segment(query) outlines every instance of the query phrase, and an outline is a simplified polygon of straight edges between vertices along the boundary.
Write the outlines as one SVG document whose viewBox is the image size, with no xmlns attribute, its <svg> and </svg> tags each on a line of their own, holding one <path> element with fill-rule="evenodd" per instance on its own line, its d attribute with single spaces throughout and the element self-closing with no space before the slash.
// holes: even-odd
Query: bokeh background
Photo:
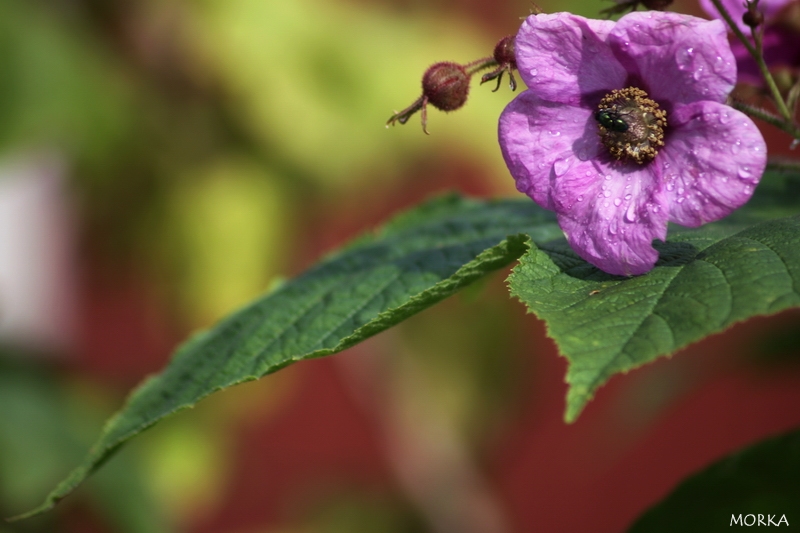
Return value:
<svg viewBox="0 0 800 533">
<path fill-rule="evenodd" d="M 532 4 L 521 0 L 0 0 L 0 515 L 10 516 L 33 508 L 81 458 L 107 418 L 143 377 L 162 368 L 179 341 L 313 263 L 319 256 L 422 199 L 447 189 L 484 197 L 516 195 L 496 143 L 496 119 L 512 95 L 507 86 L 473 86 L 468 106 L 456 113 L 429 112 L 429 136 L 423 135 L 416 116 L 407 125 L 384 129 L 386 118 L 419 96 L 419 80 L 427 65 L 442 60 L 465 62 L 489 55 L 498 38 L 514 32 Z M 545 335 L 545 327 L 506 294 L 504 271 L 406 322 L 338 356 L 297 364 L 265 379 L 219 393 L 136 438 L 78 491 L 41 518 L 0 526 L 0 533 L 240 533 L 429 532 L 434 533 L 619 532 L 690 472 L 756 439 L 800 425 L 800 340 L 797 311 L 752 321 L 607 384 L 574 425 L 563 424 L 565 362 Z M 539 4 L 545 11 L 568 10 L 593 17 L 609 3 L 573 0 Z M 785 152 L 789 139 L 771 132 L 771 149 Z M 674 9 L 699 14 L 697 6 L 687 1 Z"/>
</svg>

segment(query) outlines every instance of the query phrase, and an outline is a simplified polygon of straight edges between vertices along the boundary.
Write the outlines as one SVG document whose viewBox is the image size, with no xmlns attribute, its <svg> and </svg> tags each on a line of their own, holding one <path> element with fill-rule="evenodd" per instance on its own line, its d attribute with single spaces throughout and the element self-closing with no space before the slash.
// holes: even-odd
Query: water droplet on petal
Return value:
<svg viewBox="0 0 800 533">
<path fill-rule="evenodd" d="M 607 180 L 611 180 L 612 176 L 610 175 L 605 175 L 604 179 Z"/>
<path fill-rule="evenodd" d="M 549 134 L 553 136 L 560 136 L 561 134 L 561 132 L 557 130 L 549 130 Z"/>
<path fill-rule="evenodd" d="M 746 180 L 750 180 L 753 176 L 753 175 L 749 166 L 743 166 L 738 169 L 738 174 L 741 179 Z"/>
<path fill-rule="evenodd" d="M 684 187 L 680 186 L 677 191 L 679 195 L 683 195 L 685 191 Z"/>
<path fill-rule="evenodd" d="M 602 193 L 605 198 L 607 198 L 611 196 L 611 192 L 608 190 L 604 190 L 603 193 Z"/>
<path fill-rule="evenodd" d="M 720 115 L 720 120 L 719 120 L 721 124 L 726 124 L 730 121 L 731 117 L 730 113 L 727 110 Z"/>
<path fill-rule="evenodd" d="M 676 202 L 679 204 L 683 203 L 685 199 L 685 197 L 680 197 L 678 198 L 677 198 Z"/>
<path fill-rule="evenodd" d="M 739 153 L 741 149 L 741 140 L 736 140 L 730 147 L 730 149 L 731 153 L 735 155 Z"/>
<path fill-rule="evenodd" d="M 628 207 L 628 209 L 627 209 L 624 217 L 626 221 L 630 222 L 634 222 L 637 220 L 636 213 L 636 209 L 634 203 L 631 203 Z"/>
<path fill-rule="evenodd" d="M 584 198 L 583 195 L 579 195 L 577 198 L 578 203 L 579 202 L 582 202 Z"/>
<path fill-rule="evenodd" d="M 618 207 L 619 206 L 621 205 L 622 201 L 620 198 L 615 198 L 614 201 L 614 205 Z"/>
<path fill-rule="evenodd" d="M 535 77 L 538 75 L 538 69 L 536 68 L 532 68 L 529 72 L 530 76 Z"/>
<path fill-rule="evenodd" d="M 626 194 L 624 198 L 627 202 L 628 201 L 630 200 L 632 196 L 631 194 L 627 194 L 627 196 Z"/>
<path fill-rule="evenodd" d="M 693 62 L 694 58 L 694 48 L 690 47 L 685 48 L 680 48 L 676 53 L 676 59 L 678 66 L 679 70 L 686 70 L 690 68 Z"/>
<path fill-rule="evenodd" d="M 562 176 L 568 171 L 571 166 L 571 163 L 569 159 L 560 158 L 556 159 L 553 165 L 553 169 L 556 176 Z"/>
<path fill-rule="evenodd" d="M 703 70 L 704 70 L 702 65 L 698 65 L 692 74 L 692 78 L 696 81 L 698 81 L 702 78 L 703 74 Z"/>
</svg>

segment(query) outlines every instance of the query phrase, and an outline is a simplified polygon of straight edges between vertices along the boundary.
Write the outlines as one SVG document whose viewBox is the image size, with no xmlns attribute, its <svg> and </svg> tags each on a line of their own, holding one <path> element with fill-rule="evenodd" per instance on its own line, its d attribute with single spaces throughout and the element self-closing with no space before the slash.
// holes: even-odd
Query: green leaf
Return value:
<svg viewBox="0 0 800 533">
<path fill-rule="evenodd" d="M 705 533 L 730 530 L 732 520 L 751 514 L 756 516 L 747 518 L 747 523 L 757 522 L 759 513 L 766 522 L 768 514 L 773 516 L 773 526 L 786 514 L 786 522 L 794 525 L 800 514 L 800 430 L 767 440 L 724 459 L 682 482 L 666 499 L 640 517 L 630 529 L 628 533 Z"/>
<path fill-rule="evenodd" d="M 626 372 L 753 316 L 771 314 L 800 304 L 800 216 L 763 221 L 772 215 L 799 211 L 800 196 L 786 193 L 797 188 L 797 179 L 766 176 L 763 188 L 750 205 L 725 220 L 696 229 L 672 228 L 667 242 L 658 244 L 660 259 L 655 268 L 646 275 L 626 278 L 605 274 L 577 257 L 564 241 L 551 242 L 529 250 L 509 277 L 510 291 L 547 324 L 549 334 L 569 361 L 566 421 L 574 421 L 596 390 L 615 374 Z"/>
<path fill-rule="evenodd" d="M 134 391 L 121 411 L 111 418 L 82 464 L 60 483 L 41 506 L 20 518 L 44 512 L 69 493 L 130 438 L 177 411 L 193 406 L 202 398 L 233 385 L 258 378 L 300 360 L 336 353 L 361 341 L 438 302 L 477 279 L 514 261 L 525 252 L 528 235 L 541 244 L 562 237 L 553 215 L 524 200 L 481 202 L 451 196 L 431 201 L 395 219 L 374 235 L 364 236 L 295 279 L 280 285 L 272 292 L 223 320 L 211 330 L 199 333 L 178 349 L 167 368 Z"/>
</svg>

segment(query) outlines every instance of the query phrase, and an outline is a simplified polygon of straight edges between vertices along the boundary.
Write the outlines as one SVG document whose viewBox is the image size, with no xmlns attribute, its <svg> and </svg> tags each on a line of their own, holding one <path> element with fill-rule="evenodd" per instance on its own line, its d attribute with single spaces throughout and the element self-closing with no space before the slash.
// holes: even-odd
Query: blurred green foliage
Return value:
<svg viewBox="0 0 800 533">
<path fill-rule="evenodd" d="M 318 232 L 308 221 L 320 220 L 319 210 L 336 218 L 339 199 L 390 197 L 409 187 L 419 169 L 457 156 L 500 191 L 513 190 L 495 143 L 496 117 L 511 97 L 505 84 L 497 94 L 474 83 L 467 108 L 449 115 L 430 109 L 429 136 L 423 135 L 416 118 L 404 127 L 384 128 L 393 110 L 403 108 L 419 96 L 421 75 L 429 64 L 441 60 L 468 61 L 489 55 L 498 36 L 477 27 L 465 12 L 446 4 L 420 4 L 404 9 L 383 2 L 219 0 L 96 0 L 50 1 L 0 0 L 0 159 L 56 153 L 66 161 L 78 228 L 78 266 L 115 283 L 131 273 L 168 305 L 177 330 L 185 331 L 206 325 L 265 290 L 276 277 L 321 251 L 301 243 Z M 188 524 L 201 506 L 213 508 L 225 486 L 229 449 L 221 433 L 233 432 L 232 415 L 201 408 L 145 436 L 141 445 L 112 461 L 75 501 L 42 520 L 0 526 L 0 532 L 51 531 L 85 506 L 109 528 L 124 532 L 157 532 Z M 0 511 L 5 517 L 29 508 L 86 453 L 87 441 L 124 394 L 67 373 L 44 360 L 31 365 L 0 354 Z M 425 344 L 440 335 L 418 322 L 409 326 L 413 340 L 403 351 L 424 354 L 425 365 L 453 365 L 457 373 L 431 367 L 434 389 L 450 392 L 441 405 L 474 440 L 495 409 L 507 378 L 504 365 L 490 364 L 493 333 L 473 346 Z M 317 531 L 359 530 L 347 520 L 367 507 L 384 522 L 399 526 L 397 501 L 377 506 L 354 497 L 331 506 L 312 521 Z M 241 412 L 254 408 L 252 396 L 227 395 Z M 455 323 L 441 317 L 452 338 L 467 313 L 458 312 Z M 474 328 L 480 338 L 489 325 Z"/>
</svg>

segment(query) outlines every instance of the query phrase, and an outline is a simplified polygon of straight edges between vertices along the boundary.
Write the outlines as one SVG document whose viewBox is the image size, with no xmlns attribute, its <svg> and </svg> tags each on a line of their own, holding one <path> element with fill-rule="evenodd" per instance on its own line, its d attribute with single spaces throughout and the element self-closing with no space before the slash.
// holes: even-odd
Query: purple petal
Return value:
<svg viewBox="0 0 800 533">
<path fill-rule="evenodd" d="M 596 126 L 591 110 L 540 100 L 531 90 L 522 93 L 505 108 L 499 120 L 499 143 L 507 165 L 516 182 L 517 189 L 529 196 L 541 206 L 552 211 L 555 207 L 551 196 L 552 182 L 579 161 L 596 157 L 601 148 Z"/>
<path fill-rule="evenodd" d="M 760 132 L 751 119 L 742 113 L 727 106 L 713 102 L 698 102 L 678 107 L 669 117 L 671 133 L 655 161 L 660 167 L 670 209 L 670 221 L 693 227 L 722 218 L 748 201 L 766 166 L 766 144 Z"/>
<path fill-rule="evenodd" d="M 516 51 L 517 67 L 523 80 L 541 99 L 578 106 L 583 95 L 599 92 L 605 93 L 612 89 L 621 87 L 627 76 L 626 71 L 612 53 L 605 40 L 615 23 L 611 21 L 588 19 L 567 13 L 530 15 L 521 26 L 516 39 Z"/>
<path fill-rule="evenodd" d="M 596 160 L 578 163 L 569 172 L 556 181 L 553 195 L 560 225 L 566 234 L 573 249 L 583 258 L 604 271 L 613 274 L 630 276 L 644 273 L 652 269 L 658 258 L 658 253 L 652 246 L 653 239 L 666 239 L 668 213 L 665 206 L 663 190 L 648 167 L 620 163 L 602 164 Z"/>
<path fill-rule="evenodd" d="M 649 11 L 631 13 L 621 18 L 609 34 L 608 41 L 624 65 L 643 82 L 650 97 L 669 109 L 669 104 L 686 103 L 702 100 L 724 101 L 736 82 L 736 65 L 727 38 L 724 25 L 719 20 L 709 21 L 683 14 Z"/>
</svg>

